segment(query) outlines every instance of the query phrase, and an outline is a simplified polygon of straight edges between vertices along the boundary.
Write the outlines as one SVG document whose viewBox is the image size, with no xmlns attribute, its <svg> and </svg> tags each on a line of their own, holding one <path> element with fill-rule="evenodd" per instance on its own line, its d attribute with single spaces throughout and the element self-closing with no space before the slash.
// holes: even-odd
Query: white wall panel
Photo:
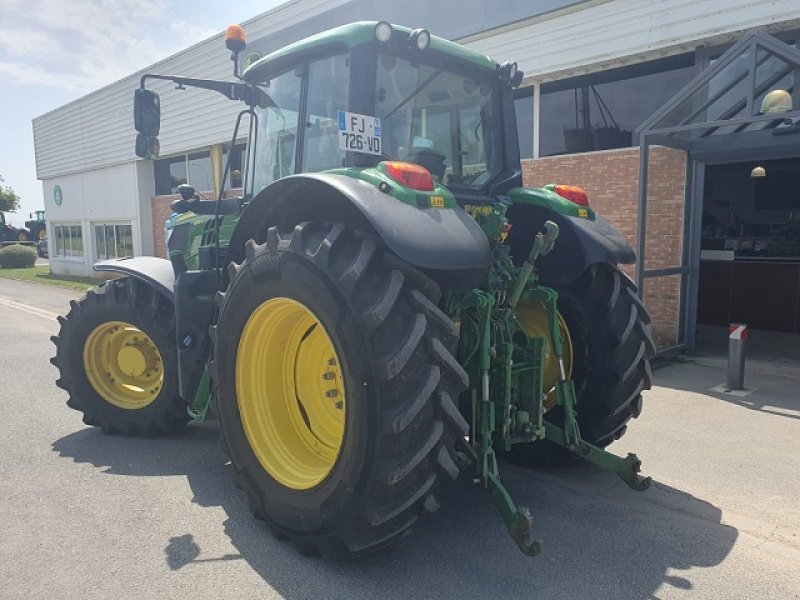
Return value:
<svg viewBox="0 0 800 600">
<path fill-rule="evenodd" d="M 475 50 L 489 55 L 498 61 L 515 60 L 526 75 L 526 81 L 545 81 L 693 50 L 698 45 L 723 43 L 739 37 L 743 31 L 757 27 L 769 31 L 794 29 L 800 27 L 800 3 L 796 0 L 611 0 L 604 2 L 593 2 L 464 38 L 461 42 Z"/>
</svg>

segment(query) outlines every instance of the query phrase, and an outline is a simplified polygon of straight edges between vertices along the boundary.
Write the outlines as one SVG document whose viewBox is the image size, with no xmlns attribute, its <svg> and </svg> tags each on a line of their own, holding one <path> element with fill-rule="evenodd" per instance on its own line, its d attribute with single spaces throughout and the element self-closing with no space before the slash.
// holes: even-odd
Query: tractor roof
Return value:
<svg viewBox="0 0 800 600">
<path fill-rule="evenodd" d="M 256 81 L 270 76 L 278 70 L 289 66 L 296 57 L 319 52 L 322 47 L 334 50 L 348 50 L 354 47 L 374 40 L 377 21 L 361 21 L 340 26 L 303 39 L 283 47 L 259 59 L 246 69 L 243 76 L 250 81 Z M 456 60 L 467 62 L 477 67 L 495 71 L 499 64 L 487 56 L 440 37 L 432 35 L 430 45 L 426 52 L 435 52 L 447 55 Z M 412 30 L 407 27 L 392 25 L 395 35 L 400 34 L 408 37 Z"/>
</svg>

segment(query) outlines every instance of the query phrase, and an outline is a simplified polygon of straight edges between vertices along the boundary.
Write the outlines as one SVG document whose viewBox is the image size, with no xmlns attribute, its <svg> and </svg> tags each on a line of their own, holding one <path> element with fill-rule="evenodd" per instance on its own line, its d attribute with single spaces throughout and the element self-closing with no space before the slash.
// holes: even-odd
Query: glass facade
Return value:
<svg viewBox="0 0 800 600">
<path fill-rule="evenodd" d="M 528 159 L 533 158 L 534 135 L 533 124 L 533 88 L 527 88 L 520 91 L 515 99 L 515 109 L 520 151 L 520 155 L 522 159 Z"/>
<path fill-rule="evenodd" d="M 695 73 L 694 54 L 691 53 L 542 85 L 540 101 L 540 155 L 544 156 L 627 147 L 639 143 L 633 131 L 692 79 Z M 520 145 L 523 150 L 523 137 Z"/>
</svg>

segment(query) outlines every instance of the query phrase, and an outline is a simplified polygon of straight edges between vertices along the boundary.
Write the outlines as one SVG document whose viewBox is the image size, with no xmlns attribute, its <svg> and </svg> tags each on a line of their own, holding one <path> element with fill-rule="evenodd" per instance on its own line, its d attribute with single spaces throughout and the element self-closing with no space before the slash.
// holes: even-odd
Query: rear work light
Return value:
<svg viewBox="0 0 800 600">
<path fill-rule="evenodd" d="M 555 185 L 554 190 L 557 194 L 570 201 L 580 206 L 587 207 L 589 206 L 588 196 L 584 189 L 577 186 L 569 185 Z"/>
<path fill-rule="evenodd" d="M 421 191 L 434 191 L 434 182 L 431 173 L 425 168 L 416 164 L 399 161 L 388 161 L 384 163 L 386 171 L 390 177 L 399 183 L 409 188 Z"/>
</svg>

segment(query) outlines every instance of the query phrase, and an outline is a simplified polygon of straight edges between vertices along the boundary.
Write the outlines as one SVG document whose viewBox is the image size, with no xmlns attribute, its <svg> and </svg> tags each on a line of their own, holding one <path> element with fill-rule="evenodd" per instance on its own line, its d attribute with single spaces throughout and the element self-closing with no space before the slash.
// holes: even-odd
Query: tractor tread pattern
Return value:
<svg viewBox="0 0 800 600">
<path fill-rule="evenodd" d="M 156 341 L 161 338 L 160 350 L 164 355 L 164 347 L 171 343 L 170 350 L 175 348 L 174 308 L 169 300 L 150 286 L 131 278 L 121 278 L 106 283 L 97 289 L 90 289 L 80 301 L 70 300 L 70 309 L 66 316 L 59 316 L 60 332 L 50 338 L 56 347 L 56 355 L 49 361 L 61 371 L 55 385 L 69 393 L 67 406 L 83 413 L 83 423 L 92 426 L 98 426 L 106 433 L 152 437 L 176 431 L 188 423 L 187 403 L 177 395 L 177 372 L 164 374 L 172 381 L 166 381 L 157 400 L 146 408 L 138 410 L 126 410 L 113 407 L 98 395 L 87 380 L 83 365 L 83 345 L 92 325 L 86 323 L 96 311 L 116 311 L 115 320 L 152 323 L 150 334 Z"/>
<path fill-rule="evenodd" d="M 559 290 L 563 300 L 578 308 L 584 316 L 584 323 L 594 340 L 592 363 L 582 386 L 578 380 L 578 421 L 583 437 L 593 444 L 604 447 L 620 437 L 625 432 L 627 421 L 640 415 L 642 408 L 642 392 L 651 388 L 651 370 L 649 360 L 655 353 L 650 316 L 632 280 L 614 264 L 601 263 L 590 266 L 579 279 Z"/>
<path fill-rule="evenodd" d="M 229 451 L 236 479 L 247 496 L 251 509 L 267 516 L 271 529 L 290 541 L 301 551 L 344 557 L 374 552 L 404 535 L 423 512 L 433 512 L 440 506 L 435 494 L 442 483 L 458 476 L 459 470 L 454 458 L 456 442 L 468 428 L 454 401 L 468 384 L 468 376 L 454 356 L 457 339 L 455 325 L 436 305 L 442 294 L 434 281 L 388 252 L 378 239 L 339 224 L 304 222 L 287 231 L 272 227 L 266 232 L 264 245 L 235 269 L 236 277 L 260 277 L 253 265 L 264 260 L 297 260 L 312 267 L 337 290 L 342 303 L 346 303 L 362 335 L 376 386 L 379 409 L 377 450 L 356 509 L 346 522 L 326 525 L 314 533 L 315 523 L 302 531 L 291 530 L 269 520 L 269 501 Z M 225 322 L 226 303 L 235 292 L 222 297 L 220 324 Z M 216 381 L 222 373 L 218 360 Z M 228 290 L 235 290 L 235 279 Z"/>
</svg>

